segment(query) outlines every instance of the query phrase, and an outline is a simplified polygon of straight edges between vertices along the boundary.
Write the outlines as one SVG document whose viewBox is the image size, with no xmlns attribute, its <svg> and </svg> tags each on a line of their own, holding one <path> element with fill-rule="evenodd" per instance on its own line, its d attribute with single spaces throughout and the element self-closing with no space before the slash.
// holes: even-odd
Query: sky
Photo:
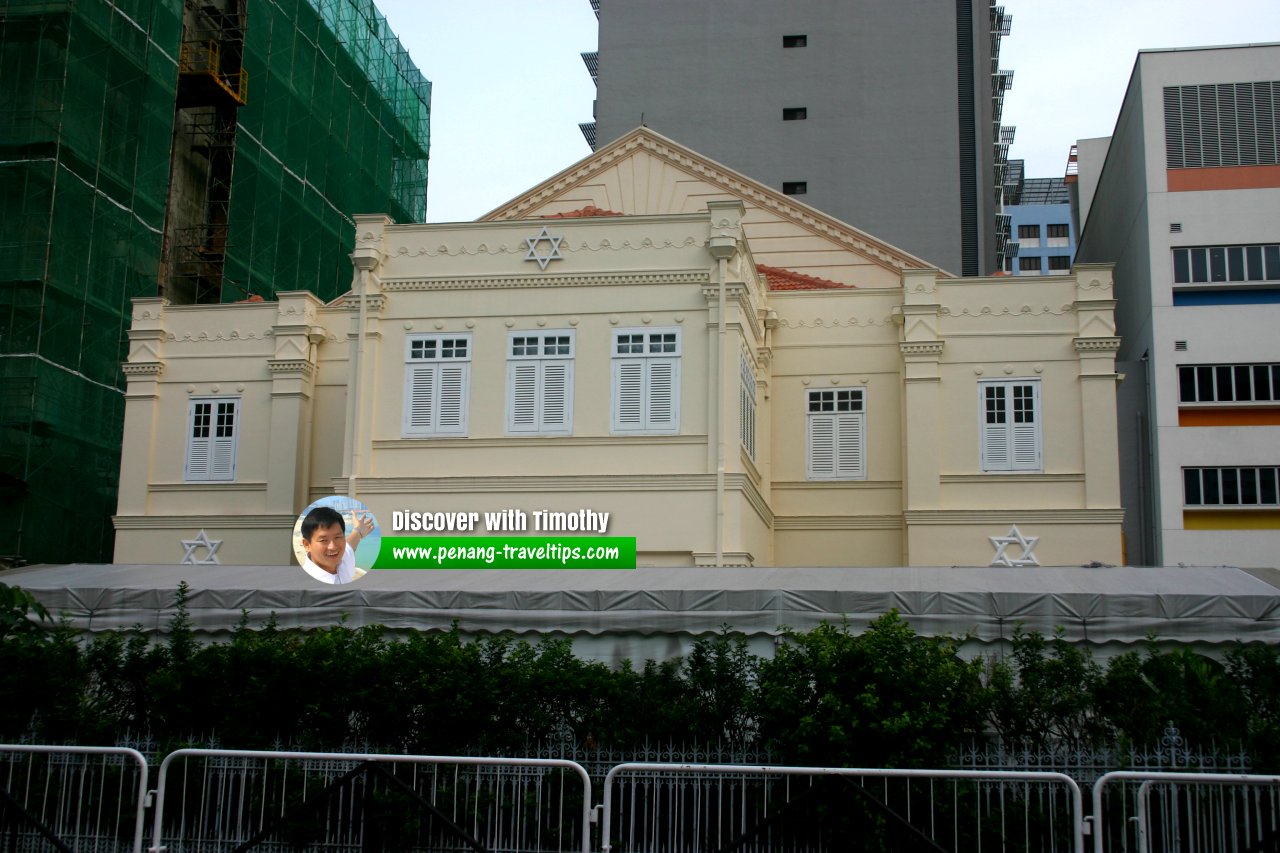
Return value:
<svg viewBox="0 0 1280 853">
<path fill-rule="evenodd" d="M 467 221 L 479 217 L 591 153 L 577 125 L 591 120 L 595 87 L 579 54 L 597 48 L 598 22 L 586 0 L 375 0 L 423 73 L 433 83 L 427 221 Z M 1005 96 L 1003 123 L 1018 128 L 1009 156 L 1026 160 L 1026 177 L 1052 177 L 1064 174 L 1069 147 L 1079 138 L 1110 136 L 1138 49 L 1280 41 L 1280 0 L 1003 0 L 1013 19 L 1011 35 L 1002 40 L 1000 67 L 1014 72 L 1013 87 Z"/>
</svg>

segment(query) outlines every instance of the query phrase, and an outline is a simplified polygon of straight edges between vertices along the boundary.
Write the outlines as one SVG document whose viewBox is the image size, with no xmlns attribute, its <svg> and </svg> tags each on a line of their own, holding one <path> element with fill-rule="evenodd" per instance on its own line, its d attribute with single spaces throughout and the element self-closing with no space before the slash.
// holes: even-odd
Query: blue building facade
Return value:
<svg viewBox="0 0 1280 853">
<path fill-rule="evenodd" d="M 1017 243 L 1017 256 L 1005 258 L 1005 272 L 1015 275 L 1045 275 L 1064 274 L 1070 271 L 1076 250 L 1077 230 L 1073 220 L 1068 188 L 1064 178 L 1033 178 L 1019 181 L 1011 190 L 1004 212 L 1010 216 L 1011 239 Z"/>
</svg>

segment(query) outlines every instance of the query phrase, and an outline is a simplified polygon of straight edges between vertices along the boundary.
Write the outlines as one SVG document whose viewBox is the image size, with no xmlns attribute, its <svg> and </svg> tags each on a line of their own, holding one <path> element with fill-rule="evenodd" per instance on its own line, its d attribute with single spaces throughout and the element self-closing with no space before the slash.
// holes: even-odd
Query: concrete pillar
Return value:
<svg viewBox="0 0 1280 853">
<path fill-rule="evenodd" d="M 276 322 L 273 327 L 274 353 L 267 363 L 271 381 L 270 423 L 266 507 L 266 513 L 287 515 L 299 512 L 308 504 L 306 490 L 310 452 L 312 405 L 316 367 L 316 343 L 323 338 L 324 330 L 315 325 L 316 311 L 323 303 L 308 292 L 280 293 Z"/>
<path fill-rule="evenodd" d="M 148 511 L 148 487 L 153 472 L 156 428 L 160 398 L 160 378 L 164 369 L 163 346 L 166 333 L 164 309 L 168 304 L 167 299 L 157 298 L 133 298 L 131 325 L 128 332 L 129 354 L 122 370 L 126 377 L 125 413 L 117 514 L 122 515 L 145 515 Z"/>
</svg>

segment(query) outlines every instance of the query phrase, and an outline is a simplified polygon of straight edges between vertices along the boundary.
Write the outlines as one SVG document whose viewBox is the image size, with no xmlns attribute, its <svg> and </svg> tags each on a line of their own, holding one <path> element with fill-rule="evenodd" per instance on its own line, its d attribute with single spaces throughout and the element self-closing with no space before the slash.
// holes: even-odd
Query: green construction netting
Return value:
<svg viewBox="0 0 1280 853">
<path fill-rule="evenodd" d="M 0 555 L 17 554 L 32 562 L 110 561 L 123 417 L 123 376 L 131 298 L 156 294 L 174 125 L 183 0 L 79 0 L 75 2 L 0 1 L 0 383 Z M 248 103 L 239 111 L 223 301 L 304 288 L 329 299 L 350 287 L 354 212 L 387 212 L 399 222 L 424 219 L 430 88 L 369 0 L 252 0 L 248 11 L 244 65 L 250 74 Z"/>
<path fill-rule="evenodd" d="M 239 111 L 222 300 L 229 301 L 290 290 L 310 290 L 329 300 L 350 288 L 352 271 L 349 256 L 354 240 L 353 213 L 386 213 L 400 223 L 425 219 L 430 87 L 370 0 L 281 0 L 249 6 L 243 65 L 249 77 L 247 102 Z"/>
</svg>

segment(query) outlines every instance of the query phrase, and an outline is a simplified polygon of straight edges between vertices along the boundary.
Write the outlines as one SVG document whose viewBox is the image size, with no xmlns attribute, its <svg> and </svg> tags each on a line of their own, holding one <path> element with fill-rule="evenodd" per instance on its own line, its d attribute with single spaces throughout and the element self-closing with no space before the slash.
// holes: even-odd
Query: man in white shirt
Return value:
<svg viewBox="0 0 1280 853">
<path fill-rule="evenodd" d="M 304 570 L 314 578 L 324 583 L 337 584 L 348 583 L 356 579 L 356 569 L 354 559 L 354 547 L 374 529 L 374 523 L 369 513 L 355 512 L 355 528 L 349 536 L 345 536 L 345 523 L 341 513 L 329 507 L 319 506 L 309 512 L 304 518 L 301 525 L 302 544 L 308 556 L 303 565 Z"/>
</svg>

